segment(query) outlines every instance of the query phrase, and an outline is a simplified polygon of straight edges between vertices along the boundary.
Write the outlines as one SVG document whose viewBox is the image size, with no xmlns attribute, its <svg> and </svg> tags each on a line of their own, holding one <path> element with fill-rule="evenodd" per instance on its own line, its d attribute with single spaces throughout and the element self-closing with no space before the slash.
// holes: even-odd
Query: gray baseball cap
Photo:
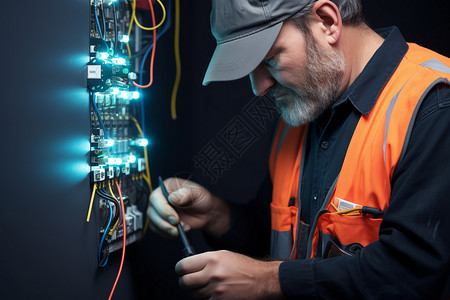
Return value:
<svg viewBox="0 0 450 300">
<path fill-rule="evenodd" d="M 298 12 L 316 0 L 212 0 L 212 9 L 210 17 L 212 35 L 216 38 L 217 45 L 207 70 L 203 82 L 203 86 L 213 81 L 224 81 L 242 78 L 252 72 L 262 61 L 274 43 L 280 31 L 284 21 Z"/>
</svg>

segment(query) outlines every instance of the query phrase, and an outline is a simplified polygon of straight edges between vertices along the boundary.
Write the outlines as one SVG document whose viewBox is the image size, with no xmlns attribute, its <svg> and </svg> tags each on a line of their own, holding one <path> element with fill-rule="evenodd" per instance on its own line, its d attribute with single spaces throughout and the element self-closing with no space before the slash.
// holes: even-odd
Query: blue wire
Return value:
<svg viewBox="0 0 450 300">
<path fill-rule="evenodd" d="M 98 108 L 97 109 L 96 98 L 95 93 L 93 93 L 93 98 L 92 103 L 93 101 L 93 107 L 98 117 L 99 122 L 104 132 L 104 135 L 106 139 L 108 139 L 108 135 L 105 127 L 101 119 L 101 117 Z"/>
<path fill-rule="evenodd" d="M 112 209 L 111 203 L 108 201 L 109 206 L 110 210 L 110 214 L 107 226 L 106 227 L 103 235 L 99 246 L 98 256 L 99 264 L 101 260 L 101 250 L 107 233 L 112 221 L 113 210 Z M 101 267 L 102 267 L 106 266 L 108 259 L 108 257 L 107 257 L 104 263 L 99 265 Z"/>
<path fill-rule="evenodd" d="M 95 5 L 94 9 L 95 13 L 95 17 L 98 29 L 99 32 L 102 40 L 103 40 L 103 36 L 100 25 L 97 13 L 97 9 L 96 4 L 93 5 Z"/>
<path fill-rule="evenodd" d="M 109 48 L 105 40 L 104 39 L 101 29 L 101 28 L 98 17 L 97 12 L 97 1 L 95 1 L 94 4 L 94 12 L 97 25 L 98 30 L 100 34 L 101 38 L 105 45 L 107 49 L 108 52 L 109 50 Z"/>
<path fill-rule="evenodd" d="M 167 17 L 165 25 L 157 35 L 156 37 L 156 41 L 170 28 L 171 22 L 171 2 L 173 2 L 169 0 L 168 2 L 167 13 Z M 143 57 L 140 68 L 140 85 L 144 84 L 143 83 L 143 78 L 142 76 L 146 60 L 148 55 L 152 49 L 153 47 L 153 43 L 152 43 L 147 50 Z M 141 121 L 142 129 L 145 137 L 145 122 L 144 105 L 144 101 L 142 97 L 141 100 Z"/>
</svg>

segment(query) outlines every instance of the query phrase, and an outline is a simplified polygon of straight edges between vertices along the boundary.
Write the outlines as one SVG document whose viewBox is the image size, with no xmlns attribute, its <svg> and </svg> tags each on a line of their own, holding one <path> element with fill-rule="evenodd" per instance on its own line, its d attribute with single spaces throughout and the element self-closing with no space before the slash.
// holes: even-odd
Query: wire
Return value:
<svg viewBox="0 0 450 300">
<path fill-rule="evenodd" d="M 110 232 L 110 235 L 112 235 L 115 230 L 116 230 L 118 225 L 120 222 L 119 218 L 114 224 L 114 225 Z M 108 184 L 109 190 L 112 196 L 116 199 L 117 199 L 117 198 L 114 193 L 111 186 L 110 182 L 108 182 Z M 119 208 L 121 206 L 118 206 L 118 210 Z"/>
<path fill-rule="evenodd" d="M 113 213 L 111 204 L 108 200 L 110 211 L 109 219 L 106 227 L 105 228 L 102 238 L 100 242 L 98 253 L 99 266 L 102 267 L 106 266 L 108 259 L 108 257 L 106 257 L 106 259 L 102 264 L 101 253 L 103 247 L 103 243 L 108 232 L 108 227 L 109 229 L 112 219 L 112 217 Z"/>
<path fill-rule="evenodd" d="M 97 189 L 97 192 L 99 196 L 114 203 L 119 209 L 120 205 L 120 202 L 116 199 L 112 197 L 113 196 L 107 194 L 104 190 L 100 189 Z M 120 213 L 118 212 L 115 214 L 117 215 Z"/>
<path fill-rule="evenodd" d="M 153 45 L 151 58 L 150 67 L 150 80 L 148 84 L 144 86 L 142 85 L 136 84 L 138 83 L 133 82 L 134 85 L 140 88 L 147 88 L 151 86 L 153 82 L 153 70 L 155 53 L 156 45 L 156 30 L 153 30 Z M 152 22 L 154 26 L 156 22 L 155 20 L 155 16 L 152 2 L 153 1 L 149 0 L 150 8 L 152 16 Z M 134 2 L 135 4 L 135 0 L 133 0 Z M 135 20 L 136 22 L 136 17 Z"/>
<path fill-rule="evenodd" d="M 90 220 L 91 213 L 92 211 L 93 201 L 95 197 L 95 195 L 97 188 L 97 183 L 94 183 L 93 188 L 92 194 L 91 197 L 89 206 L 88 213 L 87 217 L 86 222 L 89 222 Z"/>
<path fill-rule="evenodd" d="M 163 16 L 159 24 L 157 25 L 154 24 L 157 22 L 153 21 L 153 27 L 145 27 L 140 24 L 137 19 L 136 14 L 134 14 L 134 20 L 137 26 L 142 29 L 147 31 L 154 30 L 158 28 L 162 25 L 165 20 L 166 16 L 166 12 L 165 8 L 163 4 L 160 0 L 157 0 L 157 1 L 161 7 L 162 8 Z M 149 0 L 150 7 L 153 12 L 153 7 L 152 0 Z M 136 8 L 136 0 L 133 0 L 134 6 L 133 5 L 135 11 Z M 152 20 L 153 18 L 153 14 L 155 13 L 152 13 Z"/>
<path fill-rule="evenodd" d="M 130 37 L 131 31 L 132 29 L 135 16 L 135 8 L 134 3 L 130 3 L 132 10 L 132 14 L 130 18 L 130 23 L 128 29 L 128 34 L 127 32 L 128 37 Z M 129 42 L 126 43 L 128 54 L 128 55 L 131 59 L 131 50 L 129 44 Z"/>
<path fill-rule="evenodd" d="M 362 208 L 360 207 L 358 208 L 348 209 L 346 210 L 338 211 L 331 213 L 333 214 L 337 214 L 339 215 L 346 214 L 354 212 L 361 212 L 362 210 Z"/>
<path fill-rule="evenodd" d="M 102 33 L 101 27 L 100 24 L 98 17 L 97 0 L 95 0 L 94 3 L 94 13 L 96 21 L 97 27 L 97 29 L 100 35 L 101 39 L 105 45 L 108 52 L 109 50 L 109 48 L 106 42 Z"/>
<path fill-rule="evenodd" d="M 148 155 L 147 151 L 147 147 L 144 147 L 144 154 L 146 166 L 146 176 L 144 176 L 144 178 L 148 185 L 151 193 L 153 191 L 150 174 L 149 165 Z M 144 138 L 144 135 L 140 125 L 139 124 L 136 118 L 132 117 L 131 117 L 142 138 Z"/>
<path fill-rule="evenodd" d="M 118 50 L 118 32 L 117 17 L 115 5 L 115 2 L 112 2 L 113 11 L 114 19 L 113 17 L 114 23 L 114 56 L 117 56 Z"/>
<path fill-rule="evenodd" d="M 147 216 L 146 219 L 142 234 L 141 239 L 142 240 L 146 233 L 148 229 L 149 225 L 149 219 Z M 144 213 L 146 214 L 146 210 Z"/>
<path fill-rule="evenodd" d="M 106 34 L 107 36 L 106 30 L 107 32 L 106 21 L 104 11 L 103 1 L 101 1 L 101 6 L 100 4 L 101 10 L 102 19 L 103 25 L 104 35 L 103 35 L 105 42 L 106 40 Z"/>
<path fill-rule="evenodd" d="M 97 27 L 98 27 L 98 31 L 102 40 L 104 40 L 101 28 L 98 17 L 97 8 L 97 0 L 95 0 L 94 3 L 94 13 L 96 21 Z"/>
<path fill-rule="evenodd" d="M 119 185 L 116 180 L 116 185 L 120 200 L 121 204 L 122 214 L 124 217 L 122 218 L 123 232 L 123 242 L 122 255 L 119 270 L 112 289 L 110 294 L 108 300 L 112 300 L 111 299 L 113 295 L 119 279 L 121 274 L 124 262 L 125 255 L 126 241 L 126 228 L 125 215 L 125 211 L 122 194 L 121 189 Z"/>
<path fill-rule="evenodd" d="M 100 125 L 102 128 L 103 129 L 105 138 L 108 139 L 108 135 L 105 127 L 103 122 L 102 121 L 101 116 L 97 107 L 96 102 L 96 93 L 92 93 L 92 102 L 95 113 L 96 112 Z"/>
<path fill-rule="evenodd" d="M 161 36 L 165 34 L 170 27 L 171 23 L 171 18 L 170 20 L 172 6 L 170 0 L 168 3 L 168 7 L 167 12 L 168 10 L 168 16 L 165 25 L 157 35 L 156 40 L 157 41 Z M 140 77 L 140 84 L 142 85 L 143 81 L 143 77 L 142 76 L 144 72 L 144 68 L 147 57 L 153 47 L 153 43 L 150 43 L 146 50 L 145 54 L 141 62 L 140 71 L 141 76 Z M 141 123 L 144 128 L 144 136 L 145 134 L 145 121 L 144 106 L 143 97 L 140 102 L 142 114 L 141 115 Z"/>
<path fill-rule="evenodd" d="M 181 64 L 179 44 L 180 26 L 180 4 L 179 0 L 175 0 L 175 26 L 174 43 L 174 47 L 176 66 L 176 76 L 172 92 L 171 103 L 171 115 L 173 120 L 177 120 L 176 109 L 176 99 L 180 82 L 181 76 Z"/>
<path fill-rule="evenodd" d="M 159 31 L 157 31 L 157 40 L 170 28 L 171 22 L 171 1 L 168 1 L 167 5 L 167 19 L 166 19 L 164 27 L 159 29 Z M 153 45 L 153 40 L 147 44 L 140 49 L 136 53 L 132 54 L 130 58 L 134 58 L 139 57 L 147 53 L 146 57 L 150 51 L 149 50 Z M 143 35 L 144 37 L 148 37 L 144 31 Z M 141 62 L 141 66 L 143 65 Z"/>
<path fill-rule="evenodd" d="M 121 213 L 120 212 L 120 202 L 116 199 L 109 195 L 104 191 L 102 189 L 98 189 L 97 192 L 100 197 L 104 199 L 114 203 L 115 205 L 115 216 L 112 223 L 114 224 L 118 222 L 120 224 L 122 217 Z M 111 236 L 113 232 L 110 232 L 110 234 Z"/>
</svg>

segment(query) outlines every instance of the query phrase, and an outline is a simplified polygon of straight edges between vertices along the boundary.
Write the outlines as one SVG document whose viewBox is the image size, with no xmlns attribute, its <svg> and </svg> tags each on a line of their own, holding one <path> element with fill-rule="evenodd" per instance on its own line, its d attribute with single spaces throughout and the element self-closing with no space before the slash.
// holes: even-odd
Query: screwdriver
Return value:
<svg viewBox="0 0 450 300">
<path fill-rule="evenodd" d="M 177 228 L 182 242 L 184 246 L 183 253 L 184 256 L 186 257 L 190 256 L 195 255 L 195 251 L 193 247 L 190 244 L 185 232 L 184 231 L 180 223 L 180 221 L 177 225 Z M 165 186 L 161 177 L 159 175 L 158 180 L 159 178 L 159 184 L 161 188 L 163 194 L 168 203 L 172 206 L 172 205 L 169 201 L 169 194 Z"/>
</svg>

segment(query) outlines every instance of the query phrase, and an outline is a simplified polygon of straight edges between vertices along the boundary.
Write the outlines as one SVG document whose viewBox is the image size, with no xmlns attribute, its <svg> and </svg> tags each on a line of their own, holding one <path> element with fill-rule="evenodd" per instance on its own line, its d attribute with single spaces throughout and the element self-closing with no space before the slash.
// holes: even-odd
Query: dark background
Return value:
<svg viewBox="0 0 450 300">
<path fill-rule="evenodd" d="M 90 196 L 87 159 L 89 147 L 89 105 L 86 87 L 85 66 L 87 62 L 89 38 L 89 1 L 64 1 L 51 0 L 43 2 L 9 1 L 0 11 L 0 24 L 2 31 L 1 57 L 3 68 L 1 84 L 1 149 L 2 165 L 0 215 L 0 299 L 107 299 L 121 260 L 119 253 L 112 255 L 106 268 L 100 270 L 97 266 L 97 227 L 95 214 L 90 224 L 85 221 Z M 152 178 L 174 176 L 189 177 L 230 201 L 245 202 L 253 197 L 267 170 L 268 152 L 276 117 L 261 105 L 265 99 L 253 98 L 247 78 L 227 83 L 213 83 L 204 88 L 201 83 L 215 44 L 209 29 L 210 1 L 181 1 L 181 48 L 182 76 L 177 103 L 178 120 L 170 119 L 170 99 L 175 71 L 173 52 L 173 27 L 158 42 L 155 69 L 155 83 L 145 92 L 146 132 L 151 141 L 149 152 Z M 149 232 L 143 241 L 127 247 L 127 256 L 123 273 L 113 299 L 189 299 L 188 295 L 178 288 L 174 265 L 181 257 L 181 246 L 179 240 L 166 240 Z M 414 41 L 450 57 L 449 24 L 448 20 L 449 4 L 445 1 L 363 1 L 364 13 L 371 27 L 398 26 L 408 41 Z M 232 160 L 222 171 L 209 164 L 209 174 L 196 163 L 209 148 Z M 250 142 L 238 151 L 225 142 L 226 133 L 233 128 L 245 129 Z M 200 233 L 188 233 L 198 252 L 209 250 Z M 257 107 L 265 118 L 259 124 L 252 114 Z"/>
</svg>

